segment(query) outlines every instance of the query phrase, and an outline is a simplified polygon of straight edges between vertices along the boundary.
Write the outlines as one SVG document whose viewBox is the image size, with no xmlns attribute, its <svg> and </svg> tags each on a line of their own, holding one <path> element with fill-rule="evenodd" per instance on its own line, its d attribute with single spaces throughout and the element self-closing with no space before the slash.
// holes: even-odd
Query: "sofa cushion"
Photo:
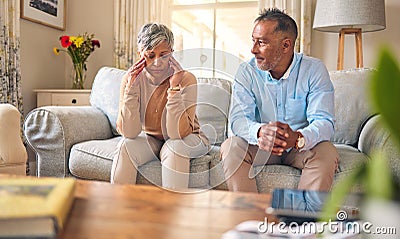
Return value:
<svg viewBox="0 0 400 239">
<path fill-rule="evenodd" d="M 225 79 L 213 78 L 197 78 L 198 85 L 197 114 L 202 131 L 205 133 L 212 145 L 219 145 L 227 138 L 227 126 L 230 102 L 231 90 L 231 82 Z"/>
<path fill-rule="evenodd" d="M 338 173 L 343 173 L 347 174 L 357 167 L 362 163 L 364 163 L 369 160 L 368 156 L 357 149 L 348 145 L 340 144 L 335 144 L 336 147 L 339 154 L 339 159 L 340 161 L 338 167 Z"/>
<path fill-rule="evenodd" d="M 335 116 L 336 120 L 335 125 L 335 133 L 332 139 L 334 143 L 341 143 L 356 146 L 361 129 L 364 122 L 373 115 L 370 105 L 367 89 L 370 75 L 373 70 L 364 68 L 365 69 L 357 69 L 337 71 L 330 71 L 330 77 L 333 83 L 335 90 Z"/>
<path fill-rule="evenodd" d="M 115 137 L 110 139 L 104 140 L 91 140 L 76 144 L 71 148 L 69 163 L 69 169 L 72 175 L 76 176 L 75 177 L 88 179 L 106 181 L 110 181 L 110 177 L 112 162 L 118 143 L 122 137 Z"/>
<path fill-rule="evenodd" d="M 69 164 L 69 168 L 72 175 L 79 178 L 106 181 L 110 181 L 110 177 L 113 157 L 114 157 L 121 136 L 105 140 L 91 140 L 76 144 L 71 149 Z M 189 181 L 189 186 L 195 188 L 209 188 L 209 166 L 212 156 L 210 155 L 204 155 L 204 156 L 197 158 L 191 160 L 190 176 Z M 137 183 L 150 184 L 150 180 L 154 184 L 161 185 L 161 165 L 160 160 L 156 159 L 143 165 L 139 168 L 140 172 L 137 177 Z"/>
<path fill-rule="evenodd" d="M 102 111 L 108 118 L 112 128 L 114 135 L 118 135 L 116 128 L 116 122 L 118 114 L 119 103 L 120 85 L 123 77 L 126 71 L 120 69 L 109 67 L 102 67 L 98 72 L 95 77 L 92 87 L 90 98 L 90 102 L 92 106 L 96 107 Z"/>
<path fill-rule="evenodd" d="M 257 187 L 260 192 L 267 193 L 271 193 L 274 188 L 297 188 L 301 175 L 301 170 L 285 165 L 269 165 L 265 166 L 257 166 L 256 170 L 260 172 L 256 177 Z M 369 159 L 365 154 L 350 146 L 341 144 L 337 144 L 336 146 L 339 156 L 339 161 L 338 170 L 335 174 L 334 183 L 335 184 L 343 177 L 349 174 L 356 167 Z M 224 179 L 223 169 L 221 161 L 217 155 L 215 155 L 210 164 L 210 184 L 217 189 L 226 190 L 228 189 Z M 357 186 L 352 189 L 353 192 L 359 192 L 362 190 Z M 259 167 L 262 167 L 261 171 Z"/>
</svg>

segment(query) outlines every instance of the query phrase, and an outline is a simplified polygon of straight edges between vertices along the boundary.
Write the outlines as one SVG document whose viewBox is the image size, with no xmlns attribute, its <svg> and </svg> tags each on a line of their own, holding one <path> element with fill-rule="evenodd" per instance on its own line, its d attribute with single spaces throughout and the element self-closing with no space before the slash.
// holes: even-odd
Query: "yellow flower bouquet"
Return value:
<svg viewBox="0 0 400 239">
<path fill-rule="evenodd" d="M 87 60 L 90 55 L 95 49 L 95 47 L 100 47 L 100 41 L 93 39 L 95 34 L 90 34 L 84 33 L 83 35 L 73 36 L 60 36 L 60 42 L 63 49 L 61 49 L 54 47 L 53 50 L 56 55 L 59 55 L 59 52 L 62 51 L 66 52 L 71 58 L 74 68 L 75 73 L 73 83 L 73 89 L 83 89 L 86 76 L 86 69 L 87 71 L 86 64 Z"/>
</svg>

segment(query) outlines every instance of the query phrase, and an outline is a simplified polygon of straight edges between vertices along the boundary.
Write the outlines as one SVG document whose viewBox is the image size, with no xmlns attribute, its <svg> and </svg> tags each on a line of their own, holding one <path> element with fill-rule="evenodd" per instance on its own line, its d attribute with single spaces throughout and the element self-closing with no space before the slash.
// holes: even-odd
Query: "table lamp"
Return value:
<svg viewBox="0 0 400 239">
<path fill-rule="evenodd" d="M 370 32 L 382 30 L 386 28 L 385 13 L 385 4 L 384 0 L 317 0 L 315 12 L 313 28 L 319 31 L 339 33 L 338 56 L 337 69 L 343 70 L 344 44 L 345 34 L 355 34 L 356 46 L 356 68 L 363 68 L 362 37 L 362 32 Z"/>
</svg>

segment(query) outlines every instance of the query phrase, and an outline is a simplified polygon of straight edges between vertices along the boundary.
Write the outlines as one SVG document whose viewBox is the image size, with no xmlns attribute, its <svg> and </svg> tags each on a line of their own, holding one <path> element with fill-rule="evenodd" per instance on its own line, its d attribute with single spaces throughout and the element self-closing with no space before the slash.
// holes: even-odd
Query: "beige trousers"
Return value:
<svg viewBox="0 0 400 239">
<path fill-rule="evenodd" d="M 338 166 L 339 156 L 335 147 L 331 142 L 321 142 L 311 149 L 300 152 L 296 149 L 292 149 L 281 156 L 270 155 L 270 153 L 262 150 L 255 145 L 249 145 L 244 139 L 234 136 L 227 139 L 221 146 L 221 154 L 225 177 L 227 180 L 227 184 L 230 191 L 242 191 L 257 192 L 257 189 L 255 177 L 248 177 L 253 175 L 252 164 L 254 163 L 255 166 L 262 165 L 282 164 L 291 166 L 302 170 L 302 173 L 298 187 L 300 189 L 325 191 L 329 191 L 332 185 L 335 172 Z"/>
<path fill-rule="evenodd" d="M 135 184 L 138 168 L 149 161 L 161 159 L 162 167 L 162 185 L 158 185 L 171 189 L 187 189 L 189 182 L 190 158 L 200 157 L 209 151 L 209 145 L 204 143 L 199 134 L 191 134 L 182 139 L 178 139 L 163 141 L 151 136 L 142 133 L 134 139 L 122 138 L 118 145 L 116 153 L 114 157 L 111 173 L 111 183 L 126 184 Z M 148 181 L 152 181 L 149 177 Z"/>
</svg>

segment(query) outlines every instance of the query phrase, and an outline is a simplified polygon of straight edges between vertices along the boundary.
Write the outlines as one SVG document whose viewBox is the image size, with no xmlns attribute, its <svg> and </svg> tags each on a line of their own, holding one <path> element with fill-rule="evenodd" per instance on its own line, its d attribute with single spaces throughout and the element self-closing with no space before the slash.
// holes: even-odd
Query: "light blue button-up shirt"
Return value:
<svg viewBox="0 0 400 239">
<path fill-rule="evenodd" d="M 258 68 L 254 57 L 248 62 L 240 65 L 233 84 L 232 100 L 229 121 L 231 134 L 242 137 L 250 144 L 257 145 L 258 130 L 261 126 L 269 122 L 278 121 L 286 123 L 295 131 L 301 132 L 305 138 L 306 143 L 303 150 L 311 149 L 320 142 L 330 140 L 334 132 L 334 89 L 327 70 L 323 62 L 315 58 L 309 57 L 298 53 L 294 53 L 293 62 L 281 79 L 274 79 L 268 71 L 263 71 Z"/>
</svg>

